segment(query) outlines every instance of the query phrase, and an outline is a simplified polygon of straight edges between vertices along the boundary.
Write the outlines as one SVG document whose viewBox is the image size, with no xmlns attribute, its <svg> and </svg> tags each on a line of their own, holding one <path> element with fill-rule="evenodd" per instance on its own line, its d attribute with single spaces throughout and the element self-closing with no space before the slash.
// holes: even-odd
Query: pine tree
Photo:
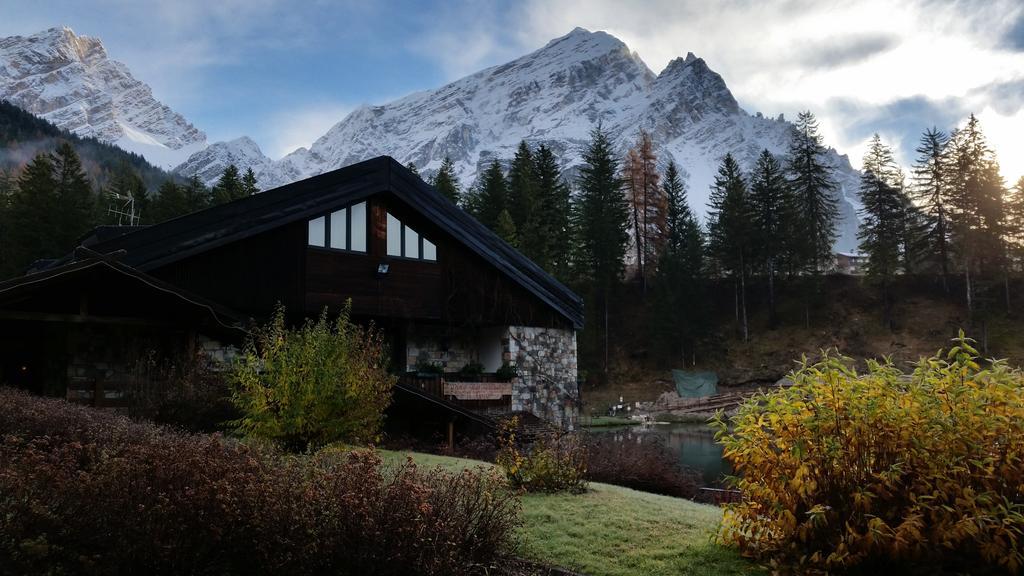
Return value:
<svg viewBox="0 0 1024 576">
<path fill-rule="evenodd" d="M 227 203 L 247 196 L 238 168 L 233 164 L 229 164 L 223 172 L 213 189 L 213 203 L 216 205 Z"/>
<path fill-rule="evenodd" d="M 258 185 L 257 179 L 251 167 L 246 169 L 246 171 L 242 178 L 242 191 L 243 197 L 254 195 L 260 192 Z"/>
<path fill-rule="evenodd" d="M 746 299 L 746 279 L 751 261 L 752 248 L 755 241 L 753 234 L 753 214 L 748 192 L 739 166 L 731 154 L 727 154 L 721 164 L 709 198 L 708 226 L 709 232 L 709 250 L 719 267 L 733 278 L 737 286 L 737 316 L 744 341 L 749 340 Z"/>
<path fill-rule="evenodd" d="M 519 236 L 519 247 L 523 254 L 543 266 L 545 243 L 545 239 L 542 234 L 537 181 L 533 155 L 525 141 L 521 141 L 514 156 L 508 174 L 509 198 L 507 209 L 514 223 Z"/>
<path fill-rule="evenodd" d="M 696 356 L 696 343 L 700 334 L 705 331 L 709 317 L 704 292 L 704 280 L 702 272 L 704 265 L 704 245 L 702 231 L 688 204 L 685 190 L 674 161 L 670 161 L 666 171 L 662 188 L 667 206 L 666 223 L 668 232 L 665 248 L 658 261 L 658 273 L 653 282 L 651 326 L 654 348 L 666 351 L 667 360 L 693 364 Z"/>
<path fill-rule="evenodd" d="M 583 156 L 583 165 L 580 169 L 577 184 L 579 193 L 573 213 L 577 239 L 576 269 L 581 281 L 588 283 L 592 290 L 592 300 L 597 304 L 589 309 L 598 310 L 598 318 L 592 325 L 598 326 L 603 342 L 603 370 L 607 373 L 609 362 L 609 300 L 613 289 L 621 279 L 628 240 L 629 207 L 622 190 L 623 184 L 618 175 L 619 169 L 612 142 L 600 125 L 591 132 L 591 141 Z"/>
<path fill-rule="evenodd" d="M 158 223 L 189 213 L 185 187 L 177 184 L 174 180 L 168 179 L 159 187 L 157 196 L 150 202 L 150 209 L 149 222 Z"/>
<path fill-rule="evenodd" d="M 192 213 L 210 207 L 213 201 L 211 192 L 196 175 L 193 175 L 183 187 L 183 192 L 185 199 L 186 213 Z"/>
<path fill-rule="evenodd" d="M 53 216 L 56 227 L 54 231 L 58 245 L 70 250 L 80 236 L 94 226 L 95 200 L 91 185 L 75 150 L 67 141 L 59 143 L 52 157 L 56 187 L 55 191 L 57 204 L 59 209 Z"/>
<path fill-rule="evenodd" d="M 455 204 L 460 204 L 461 188 L 452 159 L 446 154 L 438 171 L 432 178 L 430 184 L 436 188 L 439 192 Z"/>
<path fill-rule="evenodd" d="M 1016 263 L 1016 267 L 1018 271 L 1024 270 L 1024 175 L 1018 179 L 1015 185 L 1009 192 L 1006 199 L 1007 215 L 1007 236 L 1010 249 Z"/>
<path fill-rule="evenodd" d="M 69 248 L 61 244 L 55 216 L 60 208 L 56 192 L 57 184 L 52 157 L 48 154 L 40 153 L 22 170 L 15 191 L 11 197 L 7 215 L 11 224 L 6 231 L 9 242 L 7 275 L 21 274 L 35 259 L 60 257 Z"/>
<path fill-rule="evenodd" d="M 561 177 L 555 156 L 549 148 L 541 143 L 534 155 L 534 172 L 537 184 L 538 226 L 537 234 L 542 242 L 542 248 L 536 262 L 559 279 L 567 281 L 570 271 L 570 249 L 572 242 L 570 223 L 570 189 Z"/>
<path fill-rule="evenodd" d="M 896 165 L 891 149 L 882 142 L 876 133 L 871 141 L 869 150 L 864 159 L 860 190 L 860 199 L 863 206 L 858 235 L 860 251 L 868 257 L 868 276 L 879 282 L 882 288 L 884 321 L 892 327 L 892 300 L 890 287 L 900 265 L 905 229 L 904 199 L 901 193 L 902 175 Z"/>
<path fill-rule="evenodd" d="M 484 172 L 479 182 L 468 206 L 470 213 L 491 230 L 497 230 L 499 217 L 502 211 L 507 211 L 508 205 L 508 185 L 499 162 L 495 158 Z"/>
<path fill-rule="evenodd" d="M 971 318 L 975 310 L 975 298 L 981 276 L 990 265 L 1001 262 L 1004 249 L 1002 242 L 1002 199 L 1003 187 L 994 156 L 982 132 L 977 119 L 972 113 L 964 127 L 953 131 L 948 145 L 949 149 L 950 228 L 957 251 L 961 257 L 965 283 L 965 301 L 968 314 Z"/>
<path fill-rule="evenodd" d="M 800 230 L 798 251 L 804 267 L 814 273 L 822 272 L 832 260 L 832 247 L 836 237 L 836 226 L 839 215 L 835 193 L 836 185 L 832 176 L 832 170 L 823 160 L 826 151 L 819 133 L 816 119 L 811 112 L 805 111 L 798 115 L 789 151 L 789 159 L 787 167 L 789 185 L 794 205 L 793 213 L 797 215 L 796 229 Z"/>
<path fill-rule="evenodd" d="M 774 327 L 777 322 L 775 298 L 775 281 L 778 263 L 782 257 L 788 234 L 786 227 L 790 219 L 787 212 L 792 203 L 789 197 L 787 184 L 780 162 L 765 148 L 759 157 L 751 178 L 750 201 L 752 212 L 753 237 L 757 239 L 755 254 L 767 277 L 770 324 Z"/>
<path fill-rule="evenodd" d="M 415 163 L 411 161 L 410 161 L 406 164 L 406 168 L 416 176 L 420 176 L 418 169 Z"/>
<path fill-rule="evenodd" d="M 914 185 L 912 195 L 924 218 L 926 244 L 941 272 L 944 289 L 948 291 L 948 278 L 950 267 L 950 258 L 948 208 L 950 190 L 946 183 L 948 172 L 947 145 L 950 139 L 945 133 L 933 127 L 924 133 L 916 150 L 919 156 L 913 170 Z"/>
<path fill-rule="evenodd" d="M 494 232 L 501 238 L 512 246 L 518 246 L 518 240 L 516 228 L 513 220 L 507 209 L 503 209 L 498 215 L 497 222 Z"/>
<path fill-rule="evenodd" d="M 14 224 L 10 216 L 10 206 L 15 190 L 15 180 L 8 171 L 0 169 L 0 281 L 14 274 L 11 251 L 12 241 L 9 235 L 9 230 Z"/>
</svg>

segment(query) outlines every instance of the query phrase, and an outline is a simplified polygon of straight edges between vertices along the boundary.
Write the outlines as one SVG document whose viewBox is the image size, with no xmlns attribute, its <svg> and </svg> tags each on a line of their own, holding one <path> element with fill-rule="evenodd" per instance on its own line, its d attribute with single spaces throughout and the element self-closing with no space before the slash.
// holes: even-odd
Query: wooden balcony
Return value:
<svg viewBox="0 0 1024 576">
<path fill-rule="evenodd" d="M 466 375 L 452 374 L 423 375 L 415 373 L 408 373 L 398 377 L 403 384 L 417 388 L 426 393 L 437 396 L 476 412 L 488 414 L 507 413 L 511 411 L 512 382 L 500 379 L 493 374 Z"/>
</svg>

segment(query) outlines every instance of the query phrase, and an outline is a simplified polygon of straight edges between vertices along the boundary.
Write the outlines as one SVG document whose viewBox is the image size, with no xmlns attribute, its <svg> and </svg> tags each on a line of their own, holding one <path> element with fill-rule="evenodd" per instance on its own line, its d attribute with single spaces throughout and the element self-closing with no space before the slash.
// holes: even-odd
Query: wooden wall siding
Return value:
<svg viewBox="0 0 1024 576">
<path fill-rule="evenodd" d="M 278 301 L 291 311 L 303 311 L 305 250 L 307 242 L 307 227 L 305 222 L 298 222 L 216 248 L 153 270 L 149 274 L 238 311 L 260 317 L 269 315 Z"/>
<path fill-rule="evenodd" d="M 440 231 L 434 224 L 389 195 L 382 194 L 370 199 L 371 233 L 366 254 L 310 247 L 306 248 L 306 313 L 314 315 L 325 307 L 337 310 L 351 297 L 354 315 L 437 321 L 455 325 L 515 325 L 565 327 L 568 321 L 458 242 Z M 386 216 L 389 212 L 437 246 L 437 262 L 386 256 Z M 389 273 L 383 278 L 376 278 L 378 264 L 389 263 Z"/>
</svg>

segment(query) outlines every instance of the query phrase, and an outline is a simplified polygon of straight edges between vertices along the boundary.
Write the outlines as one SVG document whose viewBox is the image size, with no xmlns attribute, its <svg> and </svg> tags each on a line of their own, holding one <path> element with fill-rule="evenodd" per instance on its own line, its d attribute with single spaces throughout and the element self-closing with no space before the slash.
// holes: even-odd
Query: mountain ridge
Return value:
<svg viewBox="0 0 1024 576">
<path fill-rule="evenodd" d="M 690 203 L 697 214 L 706 214 L 709 189 L 722 156 L 731 152 L 746 171 L 753 167 L 757 156 L 765 148 L 780 156 L 787 152 L 792 126 L 783 119 L 748 114 L 741 108 L 722 77 L 692 52 L 671 61 L 657 75 L 624 42 L 605 32 L 578 28 L 521 57 L 471 74 L 432 90 L 421 90 L 382 105 L 362 105 L 340 120 L 307 148 L 298 149 L 276 161 L 253 149 L 251 157 L 234 156 L 242 170 L 252 166 L 263 188 L 270 188 L 379 155 L 390 155 L 403 163 L 414 163 L 425 176 L 435 172 L 446 154 L 452 158 L 461 181 L 467 185 L 492 159 L 509 160 L 522 139 L 535 146 L 544 143 L 558 155 L 563 173 L 571 177 L 578 169 L 592 129 L 599 123 L 610 133 L 618 149 L 624 153 L 641 127 L 652 133 L 662 165 L 674 158 L 687 181 Z M 841 218 L 837 250 L 855 250 L 859 176 L 846 157 L 829 148 L 826 162 L 836 170 Z M 186 175 L 202 169 L 201 162 L 177 168 Z M 209 162 L 224 165 L 224 158 L 210 158 Z"/>
</svg>

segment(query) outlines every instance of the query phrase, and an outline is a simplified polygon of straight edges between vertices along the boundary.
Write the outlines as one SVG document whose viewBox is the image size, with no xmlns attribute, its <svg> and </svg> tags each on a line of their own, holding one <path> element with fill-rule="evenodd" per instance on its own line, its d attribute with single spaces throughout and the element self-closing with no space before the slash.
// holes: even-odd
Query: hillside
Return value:
<svg viewBox="0 0 1024 576">
<path fill-rule="evenodd" d="M 125 164 L 138 173 L 149 190 L 155 191 L 162 182 L 174 176 L 148 162 L 140 155 L 126 151 L 115 145 L 105 143 L 93 137 L 82 137 L 61 128 L 6 101 L 0 101 L 0 171 L 16 172 L 39 153 L 54 151 L 59 140 L 69 141 L 78 153 L 88 175 L 96 186 L 105 186 L 112 174 Z"/>
<path fill-rule="evenodd" d="M 972 323 L 967 317 L 961 300 L 963 289 L 954 278 L 948 295 L 934 277 L 900 277 L 895 288 L 895 330 L 891 330 L 883 323 L 878 292 L 864 277 L 836 275 L 826 277 L 821 294 L 809 309 L 810 327 L 805 324 L 805 294 L 796 286 L 784 286 L 779 295 L 780 324 L 772 330 L 769 325 L 763 287 L 753 282 L 749 291 L 751 338 L 744 343 L 737 333 L 732 285 L 725 283 L 717 285 L 708 304 L 713 310 L 712 328 L 702 339 L 695 365 L 657 356 L 645 325 L 650 317 L 636 286 L 625 286 L 618 301 L 622 303 L 611 319 L 613 330 L 612 373 L 606 386 L 587 386 L 583 392 L 588 412 L 601 413 L 621 396 L 628 402 L 654 400 L 663 392 L 672 390 L 671 368 L 716 371 L 723 387 L 776 381 L 792 370 L 803 354 L 815 359 L 821 349 L 834 348 L 863 364 L 864 359 L 890 357 L 903 368 L 946 347 L 961 328 L 979 341 L 979 348 L 987 358 L 1005 358 L 1015 365 L 1024 365 L 1024 331 L 1019 330 L 1024 312 L 1024 278 L 1011 279 L 1012 310 L 1007 315 L 998 287 L 993 286 L 987 312 L 979 311 Z"/>
</svg>

